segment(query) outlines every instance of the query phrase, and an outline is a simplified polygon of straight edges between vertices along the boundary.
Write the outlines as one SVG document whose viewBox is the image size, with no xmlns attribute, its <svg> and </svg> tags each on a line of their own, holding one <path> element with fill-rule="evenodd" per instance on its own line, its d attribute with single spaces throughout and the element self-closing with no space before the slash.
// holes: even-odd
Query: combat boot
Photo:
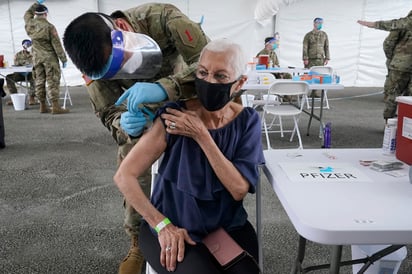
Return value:
<svg viewBox="0 0 412 274">
<path fill-rule="evenodd" d="M 29 98 L 29 102 L 28 103 L 29 105 L 33 105 L 37 104 L 36 99 L 35 101 L 35 96 L 34 95 L 30 95 Z"/>
<path fill-rule="evenodd" d="M 40 113 L 50 113 L 50 110 L 47 105 L 45 101 L 40 101 Z"/>
<path fill-rule="evenodd" d="M 144 258 L 138 246 L 138 240 L 137 236 L 132 236 L 130 249 L 126 257 L 124 258 L 119 267 L 118 274 L 140 274 L 142 270 L 144 262 Z"/>
<path fill-rule="evenodd" d="M 52 108 L 51 113 L 54 114 L 61 114 L 68 113 L 69 111 L 69 109 L 65 109 L 61 108 L 58 102 L 58 100 L 54 100 L 53 102 L 52 100 Z"/>
</svg>

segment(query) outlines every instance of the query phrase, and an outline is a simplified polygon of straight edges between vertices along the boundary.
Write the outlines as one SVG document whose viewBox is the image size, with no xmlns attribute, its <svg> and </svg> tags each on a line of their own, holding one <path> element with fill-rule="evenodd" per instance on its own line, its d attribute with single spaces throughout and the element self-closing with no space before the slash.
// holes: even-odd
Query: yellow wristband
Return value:
<svg viewBox="0 0 412 274">
<path fill-rule="evenodd" d="M 165 227 L 172 222 L 167 218 L 166 218 L 164 219 L 159 223 L 154 227 L 156 228 L 154 228 L 157 233 L 158 233 Z"/>
</svg>

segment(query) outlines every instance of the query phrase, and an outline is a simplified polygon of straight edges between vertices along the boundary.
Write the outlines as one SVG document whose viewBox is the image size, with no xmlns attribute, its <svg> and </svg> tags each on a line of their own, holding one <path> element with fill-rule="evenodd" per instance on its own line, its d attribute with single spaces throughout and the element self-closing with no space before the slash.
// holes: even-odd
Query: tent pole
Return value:
<svg viewBox="0 0 412 274">
<path fill-rule="evenodd" d="M 17 53 L 16 52 L 15 45 L 15 41 L 13 28 L 13 24 L 11 15 L 11 11 L 10 0 L 7 1 L 8 7 L 8 12 L 10 25 L 11 41 L 13 50 L 13 54 Z"/>
</svg>

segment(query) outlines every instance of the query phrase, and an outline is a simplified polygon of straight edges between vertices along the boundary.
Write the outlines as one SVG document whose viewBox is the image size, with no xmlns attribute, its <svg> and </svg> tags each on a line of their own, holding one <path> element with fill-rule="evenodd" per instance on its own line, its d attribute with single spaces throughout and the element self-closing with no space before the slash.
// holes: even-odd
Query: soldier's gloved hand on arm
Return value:
<svg viewBox="0 0 412 274">
<path fill-rule="evenodd" d="M 167 99 L 167 94 L 161 85 L 154 83 L 137 82 L 120 96 L 116 103 L 117 106 L 121 104 L 124 100 L 128 100 L 127 104 L 127 108 L 129 112 L 135 113 L 140 111 L 138 106 L 143 103 L 155 103 L 160 102 Z"/>
<path fill-rule="evenodd" d="M 139 111 L 135 113 L 131 113 L 127 111 L 121 114 L 120 125 L 121 127 L 129 136 L 136 137 L 141 135 L 145 126 L 147 122 L 146 118 L 143 113 Z"/>
</svg>

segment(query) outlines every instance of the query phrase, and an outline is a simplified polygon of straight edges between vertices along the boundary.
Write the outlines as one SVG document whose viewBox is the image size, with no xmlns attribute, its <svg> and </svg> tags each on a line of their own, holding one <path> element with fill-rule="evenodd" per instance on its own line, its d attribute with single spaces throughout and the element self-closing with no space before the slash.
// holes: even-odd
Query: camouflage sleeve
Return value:
<svg viewBox="0 0 412 274">
<path fill-rule="evenodd" d="M 20 52 L 17 52 L 15 56 L 14 57 L 13 64 L 17 66 L 21 65 L 19 63 L 20 59 L 19 61 L 19 56 Z"/>
<path fill-rule="evenodd" d="M 308 51 L 309 41 L 309 37 L 310 33 L 307 33 L 304 37 L 303 42 L 302 59 L 304 60 L 308 60 L 309 58 Z"/>
<path fill-rule="evenodd" d="M 162 78 L 157 81 L 166 91 L 168 95 L 169 100 L 174 101 L 181 99 L 187 99 L 191 98 L 195 96 L 194 78 L 194 74 L 197 64 L 198 63 L 194 63 L 188 67 L 181 72 L 177 74 Z"/>
<path fill-rule="evenodd" d="M 279 60 L 277 56 L 276 52 L 273 51 L 273 59 L 272 57 L 273 61 L 272 59 L 273 65 L 274 66 L 279 66 Z"/>
<path fill-rule="evenodd" d="M 120 126 L 120 118 L 121 114 L 127 110 L 125 105 L 118 106 L 118 107 L 114 105 L 117 100 L 123 92 L 123 90 L 116 82 L 112 81 L 102 80 L 97 80 L 99 81 L 94 81 L 87 85 L 87 89 L 92 106 L 94 111 L 96 115 L 101 121 L 104 126 L 110 131 L 112 136 L 118 145 L 122 145 L 126 143 L 131 142 L 130 138 L 127 133 L 122 130 Z"/>
<path fill-rule="evenodd" d="M 397 19 L 390 20 L 384 21 L 379 21 L 375 22 L 375 28 L 378 29 L 389 31 L 396 30 L 408 30 L 412 29 L 412 12 L 408 12 L 410 13 L 405 17 Z"/>
<path fill-rule="evenodd" d="M 256 57 L 258 57 L 262 54 L 264 54 L 264 49 L 260 51 L 256 54 L 255 58 Z"/>
<path fill-rule="evenodd" d="M 166 29 L 179 53 L 181 54 L 185 62 L 190 65 L 195 62 L 197 62 L 201 51 L 208 41 L 208 39 L 201 28 L 199 24 L 192 21 L 185 15 L 177 9 L 164 10 L 166 15 L 165 22 Z"/>
<path fill-rule="evenodd" d="M 324 50 L 325 54 L 325 59 L 330 60 L 330 56 L 329 45 L 328 34 L 327 36 L 326 32 L 324 32 L 325 36 Z"/>
<path fill-rule="evenodd" d="M 67 58 L 65 52 L 63 48 L 58 34 L 56 29 L 54 25 L 50 25 L 50 31 L 51 43 L 53 47 L 53 48 L 61 62 L 63 63 L 67 62 Z"/>
<path fill-rule="evenodd" d="M 38 4 L 36 1 L 34 4 L 30 6 L 28 10 L 25 12 L 24 17 L 25 24 L 28 24 L 34 17 L 35 13 L 34 13 L 36 8 L 38 5 Z"/>
<path fill-rule="evenodd" d="M 398 31 L 391 31 L 387 37 L 385 39 L 383 43 L 383 50 L 385 55 L 388 60 L 392 59 L 394 51 L 394 49 L 398 41 L 400 32 Z"/>
</svg>

